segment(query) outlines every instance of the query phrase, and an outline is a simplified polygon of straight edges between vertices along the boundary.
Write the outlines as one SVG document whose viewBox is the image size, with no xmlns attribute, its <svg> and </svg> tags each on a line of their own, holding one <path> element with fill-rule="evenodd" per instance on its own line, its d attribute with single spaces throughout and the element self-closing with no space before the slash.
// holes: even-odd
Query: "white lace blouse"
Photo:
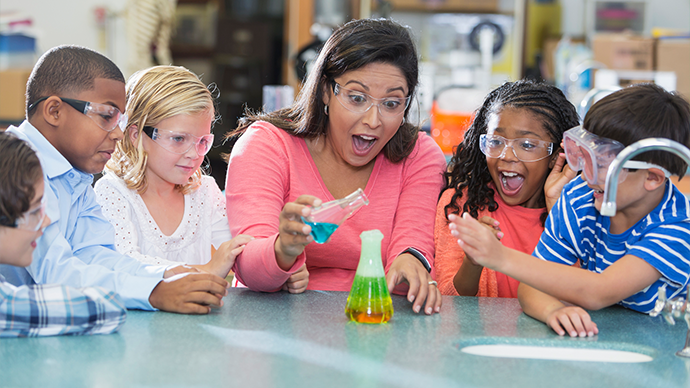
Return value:
<svg viewBox="0 0 690 388">
<path fill-rule="evenodd" d="M 226 212 L 225 199 L 213 177 L 203 176 L 201 187 L 189 194 L 185 195 L 185 212 L 181 223 L 171 236 L 164 235 L 149 212 L 141 196 L 134 190 L 128 189 L 123 180 L 111 172 L 107 172 L 97 182 L 94 189 L 105 216 L 115 228 L 115 244 L 117 251 L 135 258 L 145 263 L 167 265 L 183 263 L 190 264 L 205 264 L 211 260 L 211 244 L 216 248 L 231 238 Z"/>
</svg>

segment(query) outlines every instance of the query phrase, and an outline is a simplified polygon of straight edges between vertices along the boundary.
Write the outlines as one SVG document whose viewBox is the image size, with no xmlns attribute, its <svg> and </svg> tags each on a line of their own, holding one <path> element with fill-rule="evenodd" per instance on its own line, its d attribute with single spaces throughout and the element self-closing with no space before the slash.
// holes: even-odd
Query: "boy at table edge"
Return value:
<svg viewBox="0 0 690 388">
<path fill-rule="evenodd" d="M 222 306 L 222 297 L 227 294 L 228 282 L 220 277 L 183 266 L 170 267 L 146 265 L 133 258 L 118 253 L 114 247 L 114 231 L 112 225 L 104 218 L 92 187 L 93 174 L 101 172 L 114 150 L 116 142 L 122 138 L 128 120 L 123 112 L 125 105 L 125 80 L 121 72 L 113 62 L 98 52 L 79 46 L 66 45 L 56 47 L 44 53 L 35 66 L 27 83 L 27 105 L 26 120 L 18 127 L 9 127 L 9 132 L 26 141 L 37 151 L 43 167 L 47 213 L 52 222 L 37 241 L 32 263 L 28 268 L 0 265 L 0 274 L 16 286 L 36 284 L 57 283 L 77 288 L 97 286 L 118 292 L 128 308 L 202 314 L 210 312 L 211 308 Z"/>
</svg>

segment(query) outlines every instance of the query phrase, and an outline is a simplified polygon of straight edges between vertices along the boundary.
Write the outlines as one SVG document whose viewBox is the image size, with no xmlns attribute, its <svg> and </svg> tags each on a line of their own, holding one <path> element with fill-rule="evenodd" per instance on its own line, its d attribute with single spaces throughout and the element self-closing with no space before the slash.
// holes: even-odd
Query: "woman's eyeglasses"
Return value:
<svg viewBox="0 0 690 388">
<path fill-rule="evenodd" d="M 334 94 L 342 106 L 349 111 L 357 113 L 366 113 L 372 106 L 376 105 L 379 112 L 383 117 L 394 117 L 403 113 L 408 106 L 410 101 L 410 97 L 389 97 L 380 99 L 372 97 L 368 94 L 343 87 L 335 81 L 333 87 Z"/>
</svg>

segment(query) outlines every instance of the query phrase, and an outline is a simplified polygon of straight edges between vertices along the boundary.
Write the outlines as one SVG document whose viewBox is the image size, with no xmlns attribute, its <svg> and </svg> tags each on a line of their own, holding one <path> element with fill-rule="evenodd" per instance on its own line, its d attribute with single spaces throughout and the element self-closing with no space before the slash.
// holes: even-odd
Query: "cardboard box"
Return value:
<svg viewBox="0 0 690 388">
<path fill-rule="evenodd" d="M 654 70 L 654 49 L 655 43 L 654 39 L 627 34 L 596 34 L 592 41 L 593 59 L 602 63 L 610 69 L 621 70 Z"/>
<path fill-rule="evenodd" d="M 421 11 L 444 12 L 498 12 L 498 0 L 390 0 L 389 2 L 392 6 L 394 11 Z"/>
<path fill-rule="evenodd" d="M 673 38 L 665 39 L 661 38 L 657 43 L 656 66 L 658 71 L 671 71 L 675 72 L 677 77 L 676 90 L 684 96 L 686 100 L 690 101 L 690 39 L 683 39 Z"/>
<path fill-rule="evenodd" d="M 9 69 L 0 71 L 0 120 L 7 121 L 22 121 L 25 116 L 25 101 L 26 85 L 32 69 Z"/>
</svg>

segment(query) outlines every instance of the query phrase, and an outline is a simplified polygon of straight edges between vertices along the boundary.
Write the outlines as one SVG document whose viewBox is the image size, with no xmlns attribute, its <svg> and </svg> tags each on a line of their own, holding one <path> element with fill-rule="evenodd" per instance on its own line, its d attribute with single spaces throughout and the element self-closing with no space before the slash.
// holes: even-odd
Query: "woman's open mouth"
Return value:
<svg viewBox="0 0 690 388">
<path fill-rule="evenodd" d="M 363 156 L 367 154 L 378 140 L 378 138 L 373 136 L 361 135 L 352 135 L 353 143 L 353 150 L 355 154 L 359 156 Z"/>
</svg>

